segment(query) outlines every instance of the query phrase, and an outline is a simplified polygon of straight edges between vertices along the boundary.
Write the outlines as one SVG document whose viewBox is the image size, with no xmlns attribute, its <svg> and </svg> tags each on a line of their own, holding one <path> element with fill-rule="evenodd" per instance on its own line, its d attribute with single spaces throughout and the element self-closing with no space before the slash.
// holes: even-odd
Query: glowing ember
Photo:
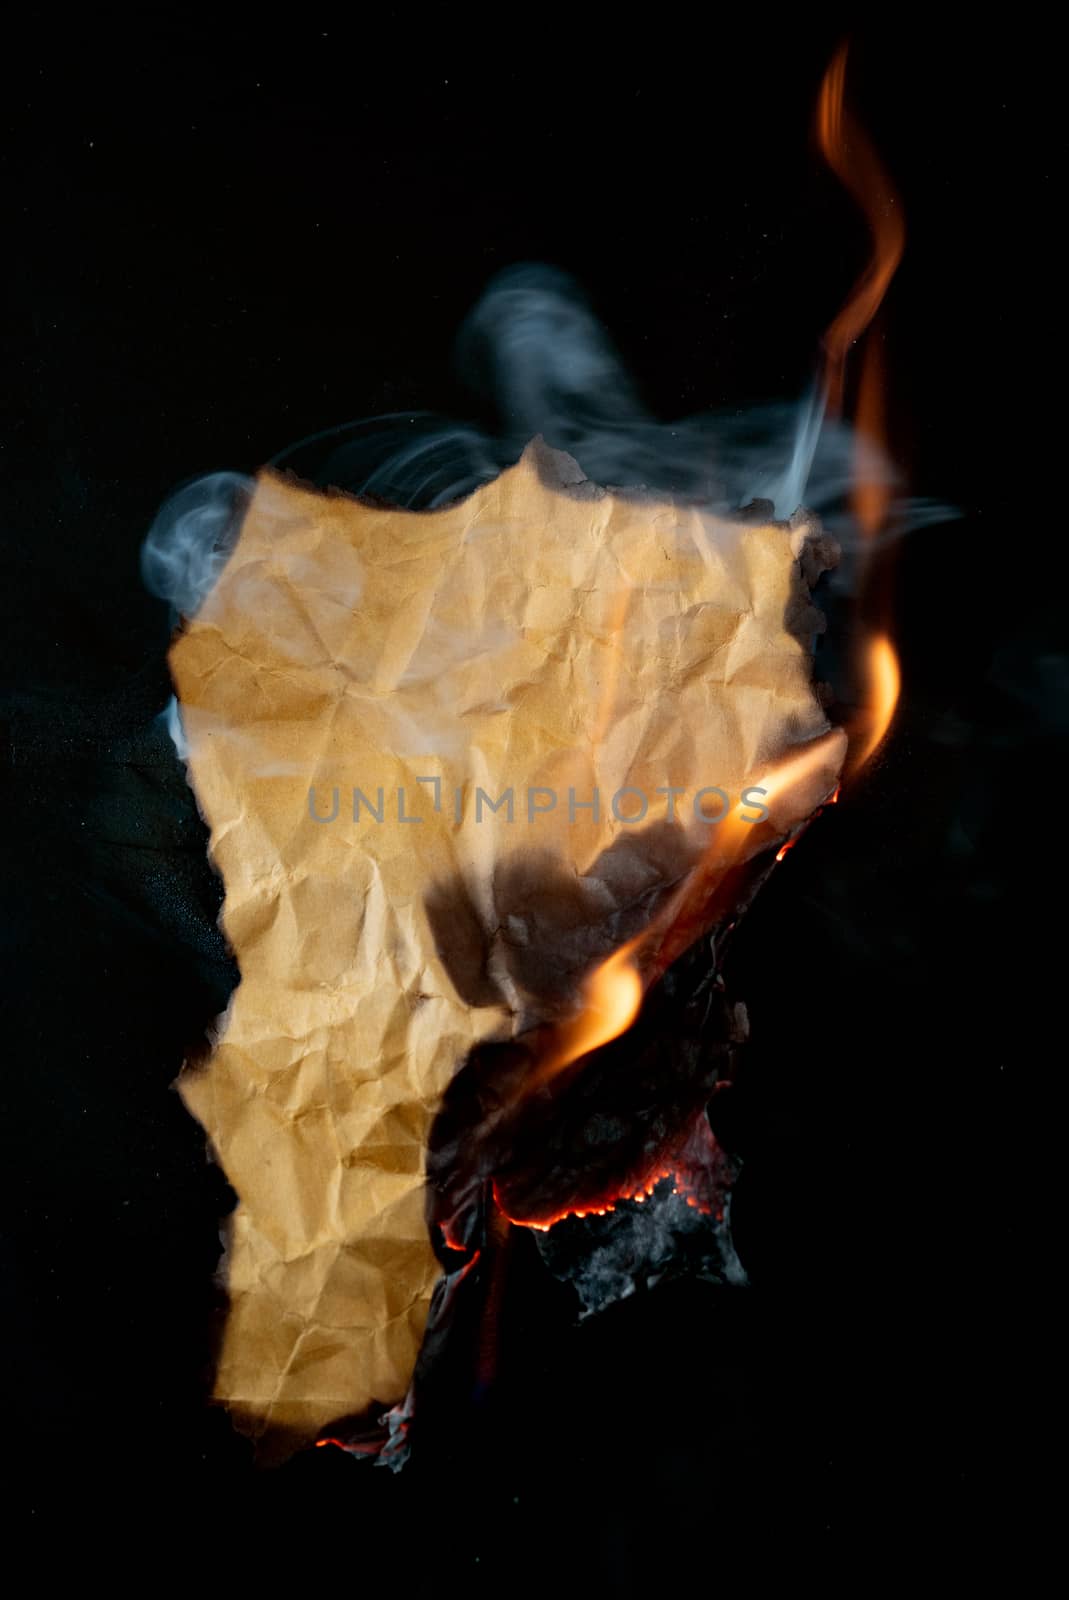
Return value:
<svg viewBox="0 0 1069 1600">
<path fill-rule="evenodd" d="M 712 1209 L 699 1200 L 695 1194 L 688 1192 L 680 1174 L 668 1166 L 655 1172 L 644 1185 L 633 1190 L 618 1191 L 597 1205 L 566 1207 L 549 1217 L 537 1220 L 523 1219 L 508 1215 L 502 1206 L 498 1187 L 495 1182 L 493 1189 L 495 1205 L 507 1222 L 545 1233 L 565 1219 L 609 1215 L 625 1202 L 641 1204 L 651 1198 L 660 1184 L 671 1181 L 671 1193 L 683 1198 L 689 1207 L 708 1215 Z"/>
</svg>

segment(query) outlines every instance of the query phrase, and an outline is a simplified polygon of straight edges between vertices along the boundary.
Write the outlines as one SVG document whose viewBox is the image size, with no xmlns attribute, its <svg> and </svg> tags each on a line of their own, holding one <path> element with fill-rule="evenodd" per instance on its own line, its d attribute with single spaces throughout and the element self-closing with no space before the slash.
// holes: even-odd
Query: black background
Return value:
<svg viewBox="0 0 1069 1600">
<path fill-rule="evenodd" d="M 731 1562 L 848 1558 L 877 1572 L 891 1550 L 1025 1554 L 1040 1510 L 1027 1476 L 1045 1421 L 1030 1246 L 1038 1204 L 1025 1198 L 1051 1061 L 1040 1018 L 1052 984 L 1033 907 L 1053 833 L 1042 786 L 1054 772 L 1064 656 L 1057 653 L 1058 587 L 1034 574 L 1054 556 L 1057 456 L 1042 445 L 1054 175 L 1038 73 L 1001 38 L 935 38 L 920 28 L 644 19 L 588 37 L 538 14 L 503 17 L 469 38 L 427 33 L 416 11 L 391 24 L 51 24 L 10 42 L 5 95 L 4 646 L 7 750 L 4 1125 L 5 1444 L 16 1537 L 42 1528 L 121 1572 L 151 1529 L 156 1558 L 244 1564 L 255 1549 L 312 1583 L 363 1582 L 382 1560 L 404 1594 L 543 1581 L 625 1594 L 718 1580 Z M 414 406 L 471 414 L 449 371 L 452 334 L 491 273 L 515 260 L 550 260 L 582 280 L 656 414 L 667 417 L 799 392 L 824 328 L 865 259 L 865 228 L 811 145 L 812 109 L 823 68 L 844 32 L 853 38 L 848 94 L 892 172 L 907 215 L 908 251 L 885 310 L 894 446 L 917 492 L 957 505 L 962 516 L 906 539 L 895 588 L 905 698 L 881 763 L 793 852 L 743 926 L 729 976 L 754 1030 L 725 1131 L 745 1159 L 735 1216 L 750 1289 L 672 1284 L 579 1327 L 524 1240 L 514 1252 L 494 1393 L 451 1396 L 418 1458 L 399 1480 L 324 1448 L 265 1475 L 206 1398 L 223 1183 L 170 1084 L 234 979 L 214 925 L 219 895 L 192 800 L 155 718 L 168 698 L 166 608 L 141 589 L 137 549 L 158 504 L 179 482 L 216 467 L 251 471 L 291 441 L 347 418 Z"/>
</svg>

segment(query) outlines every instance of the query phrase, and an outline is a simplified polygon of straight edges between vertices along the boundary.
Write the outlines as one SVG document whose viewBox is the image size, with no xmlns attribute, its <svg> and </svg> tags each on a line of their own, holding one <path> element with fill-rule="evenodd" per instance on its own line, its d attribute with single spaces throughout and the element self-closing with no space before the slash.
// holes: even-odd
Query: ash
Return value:
<svg viewBox="0 0 1069 1600">
<path fill-rule="evenodd" d="M 724 1193 L 715 1210 L 703 1211 L 667 1177 L 659 1183 L 650 1197 L 642 1201 L 621 1200 L 606 1216 L 568 1217 L 535 1238 L 544 1263 L 555 1277 L 573 1286 L 579 1298 L 581 1319 L 633 1294 L 636 1290 L 652 1288 L 664 1280 L 686 1274 L 721 1284 L 742 1285 L 748 1281 L 731 1237 L 729 1182 L 734 1173 L 722 1173 Z M 726 1170 L 728 1158 L 720 1157 Z"/>
</svg>

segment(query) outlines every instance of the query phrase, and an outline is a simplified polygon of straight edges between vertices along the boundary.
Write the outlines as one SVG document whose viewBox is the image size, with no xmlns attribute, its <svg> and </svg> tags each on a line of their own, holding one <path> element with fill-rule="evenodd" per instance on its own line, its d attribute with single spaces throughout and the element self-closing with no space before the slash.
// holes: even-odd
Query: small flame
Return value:
<svg viewBox="0 0 1069 1600">
<path fill-rule="evenodd" d="M 753 838 L 753 824 L 745 820 L 746 807 L 738 807 L 715 828 L 713 841 L 676 893 L 649 926 L 598 965 L 586 980 L 577 1014 L 556 1028 L 553 1045 L 524 1084 L 525 1093 L 544 1085 L 571 1064 L 623 1034 L 638 1016 L 645 990 L 684 952 L 710 923 L 714 894 L 728 871 L 737 864 Z M 778 762 L 760 780 L 765 803 L 775 803 L 816 780 L 829 755 L 830 745 L 839 737 L 833 730 Z"/>
<path fill-rule="evenodd" d="M 885 635 L 876 635 L 868 646 L 866 657 L 866 668 L 869 686 L 867 720 L 863 743 L 852 757 L 851 766 L 855 772 L 865 765 L 873 756 L 887 734 L 899 699 L 901 679 L 898 658 L 889 638 Z"/>
<path fill-rule="evenodd" d="M 628 1029 L 638 1014 L 643 996 L 643 985 L 633 957 L 639 940 L 631 940 L 592 971 L 584 986 L 582 1003 L 575 1016 L 561 1026 L 556 1034 L 556 1046 L 540 1064 L 530 1086 L 536 1086 L 546 1082 L 576 1060 L 610 1042 Z"/>
<path fill-rule="evenodd" d="M 794 804 L 799 804 L 806 787 L 816 782 L 822 769 L 829 761 L 831 749 L 839 735 L 833 730 L 802 746 L 780 760 L 762 775 L 752 780 L 746 787 L 761 791 L 765 807 L 778 807 L 795 795 Z M 729 867 L 737 863 L 754 836 L 754 825 L 745 819 L 745 808 L 739 807 L 716 830 L 705 857 L 696 870 L 699 874 L 703 867 L 720 875 Z M 778 861 L 796 841 L 796 836 L 784 843 L 777 857 Z"/>
</svg>

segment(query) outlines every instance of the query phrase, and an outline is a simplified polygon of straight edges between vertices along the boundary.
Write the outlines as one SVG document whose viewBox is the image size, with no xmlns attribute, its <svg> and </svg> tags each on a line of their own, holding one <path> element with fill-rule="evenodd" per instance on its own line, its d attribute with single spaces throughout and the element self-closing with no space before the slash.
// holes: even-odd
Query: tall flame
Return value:
<svg viewBox="0 0 1069 1600">
<path fill-rule="evenodd" d="M 554 1029 L 553 1043 L 526 1084 L 527 1090 L 545 1083 L 581 1057 L 619 1037 L 636 1020 L 645 991 L 711 923 L 718 908 L 717 894 L 727 875 L 742 862 L 754 837 L 753 824 L 740 807 L 714 829 L 710 845 L 678 890 L 646 930 L 608 957 L 587 977 L 580 1006 L 572 1018 Z M 897 197 L 867 137 L 843 106 L 847 52 L 845 44 L 835 55 L 822 81 L 817 110 L 818 139 L 824 158 L 864 212 L 872 235 L 872 255 L 846 302 L 825 333 L 823 353 L 823 405 L 835 416 L 843 411 L 846 356 L 875 318 L 903 253 L 906 229 Z M 851 506 L 863 543 L 863 572 L 890 510 L 890 487 L 878 464 L 885 433 L 882 349 L 870 336 L 864 350 L 857 395 L 855 481 Z M 900 693 L 900 673 L 896 653 L 886 632 L 867 635 L 863 649 L 867 701 L 851 733 L 850 772 L 855 775 L 873 756 L 888 732 Z M 781 759 L 747 787 L 762 789 L 770 809 L 812 791 L 811 813 L 839 796 L 831 781 L 822 788 L 822 769 L 830 770 L 829 753 L 840 735 L 833 731 Z M 615 648 L 598 722 L 597 739 L 605 737 L 614 699 L 620 634 L 630 595 L 622 593 L 610 630 Z M 775 855 L 781 861 L 793 841 L 793 835 Z"/>
<path fill-rule="evenodd" d="M 835 414 L 842 410 L 846 357 L 876 316 L 904 250 L 905 230 L 903 212 L 892 186 L 867 137 L 843 107 L 847 51 L 845 44 L 835 55 L 825 75 L 818 100 L 817 123 L 818 140 L 825 159 L 866 216 L 873 239 L 872 256 L 847 301 L 824 335 L 824 353 L 826 405 Z M 859 581 L 863 590 L 870 575 L 877 538 L 885 527 L 891 503 L 891 488 L 881 462 L 886 442 L 886 410 L 882 347 L 873 328 L 863 348 L 857 391 L 855 423 L 856 441 L 851 509 L 861 542 Z M 866 703 L 853 734 L 849 771 L 854 775 L 872 758 L 888 731 L 900 693 L 900 671 L 894 647 L 885 631 L 874 631 L 862 638 L 862 669 Z"/>
</svg>

